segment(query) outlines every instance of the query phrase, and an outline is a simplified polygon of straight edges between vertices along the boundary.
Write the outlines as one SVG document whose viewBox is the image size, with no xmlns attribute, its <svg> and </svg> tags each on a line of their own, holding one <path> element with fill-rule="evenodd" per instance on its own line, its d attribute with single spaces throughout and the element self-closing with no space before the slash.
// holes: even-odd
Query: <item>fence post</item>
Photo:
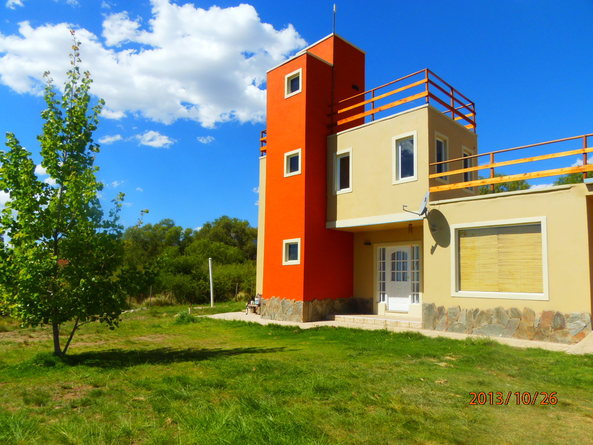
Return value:
<svg viewBox="0 0 593 445">
<path fill-rule="evenodd" d="M 494 168 L 491 167 L 490 170 L 490 178 L 494 178 L 495 176 Z M 494 164 L 494 153 L 490 153 L 490 163 L 491 165 Z M 494 184 L 490 184 L 490 188 L 491 192 L 494 192 L 495 188 L 495 186 Z"/>
<path fill-rule="evenodd" d="M 588 155 L 586 151 L 584 151 L 583 154 L 583 166 L 585 166 L 586 167 L 588 163 Z M 589 148 L 587 146 L 587 135 L 586 135 L 584 136 L 583 137 L 583 149 Z M 586 178 L 587 180 L 588 175 L 587 172 L 583 172 L 583 182 Z"/>
</svg>

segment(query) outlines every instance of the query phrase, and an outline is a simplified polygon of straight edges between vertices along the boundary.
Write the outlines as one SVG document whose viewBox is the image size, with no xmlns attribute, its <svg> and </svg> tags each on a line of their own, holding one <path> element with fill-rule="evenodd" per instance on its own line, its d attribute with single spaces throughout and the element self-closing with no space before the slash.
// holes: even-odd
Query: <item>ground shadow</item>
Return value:
<svg viewBox="0 0 593 445">
<path fill-rule="evenodd" d="M 80 365 L 103 368 L 123 368 L 146 364 L 166 364 L 180 362 L 201 361 L 245 354 L 252 354 L 284 352 L 287 349 L 283 347 L 271 348 L 244 347 L 246 348 L 240 348 L 224 349 L 220 348 L 210 349 L 201 349 L 189 348 L 183 349 L 169 348 L 147 349 L 114 349 L 99 351 L 92 351 L 69 355 L 63 361 L 72 366 L 76 366 Z"/>
</svg>

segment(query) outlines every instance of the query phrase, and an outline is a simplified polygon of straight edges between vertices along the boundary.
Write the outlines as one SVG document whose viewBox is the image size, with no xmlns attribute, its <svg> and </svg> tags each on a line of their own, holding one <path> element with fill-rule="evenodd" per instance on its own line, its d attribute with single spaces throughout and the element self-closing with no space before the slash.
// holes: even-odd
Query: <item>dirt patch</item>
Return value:
<svg viewBox="0 0 593 445">
<path fill-rule="evenodd" d="M 63 388 L 62 386 L 61 391 L 56 393 L 54 399 L 57 400 L 70 401 L 79 399 L 85 396 L 93 387 L 89 385 L 79 385 L 71 387 Z"/>
<path fill-rule="evenodd" d="M 155 335 L 150 335 L 135 337 L 133 337 L 133 340 L 137 341 L 150 342 L 160 342 L 170 337 L 171 336 L 159 334 L 153 334 Z"/>
</svg>

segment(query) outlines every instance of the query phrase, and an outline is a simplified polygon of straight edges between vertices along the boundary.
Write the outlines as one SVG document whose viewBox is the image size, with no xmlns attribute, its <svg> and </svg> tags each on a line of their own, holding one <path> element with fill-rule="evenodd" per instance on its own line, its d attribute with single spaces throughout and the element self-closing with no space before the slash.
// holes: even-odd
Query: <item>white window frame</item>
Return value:
<svg viewBox="0 0 593 445">
<path fill-rule="evenodd" d="M 466 168 L 465 165 L 465 155 L 472 156 L 476 155 L 475 154 L 474 150 L 462 145 L 462 168 Z M 474 179 L 472 177 L 474 172 L 464 172 L 463 174 L 463 178 L 462 178 L 464 182 L 468 182 L 465 179 L 465 175 L 470 175 L 470 181 Z M 475 158 L 471 158 L 469 159 L 470 165 L 470 167 L 473 167 L 473 162 Z M 474 188 L 472 187 L 467 187 L 466 190 L 470 190 Z"/>
<path fill-rule="evenodd" d="M 291 97 L 301 92 L 302 90 L 303 84 L 302 69 L 300 68 L 290 73 L 285 76 L 284 84 L 285 90 L 285 98 Z M 299 78 L 299 89 L 295 91 L 291 92 L 289 90 L 290 80 L 298 75 Z"/>
<path fill-rule="evenodd" d="M 300 147 L 299 149 L 284 153 L 284 177 L 288 177 L 297 175 L 301 174 L 302 170 L 302 155 Z M 298 155 L 299 161 L 299 167 L 297 171 L 293 172 L 289 172 L 289 158 Z"/>
<path fill-rule="evenodd" d="M 348 193 L 352 192 L 352 159 L 353 161 L 352 152 L 352 148 L 348 148 L 337 152 L 334 158 L 334 189 L 336 194 L 341 194 Z M 339 161 L 341 157 L 346 155 L 350 156 L 349 157 L 349 188 L 339 189 L 340 175 L 340 165 Z"/>
<path fill-rule="evenodd" d="M 541 217 L 525 218 L 468 223 L 456 224 L 451 225 L 451 231 L 453 239 L 451 254 L 451 293 L 452 297 L 473 298 L 506 299 L 531 300 L 549 301 L 548 260 L 547 225 L 546 216 Z M 458 254 L 458 231 L 470 228 L 483 228 L 499 226 L 522 225 L 539 223 L 541 228 L 542 250 L 542 285 L 543 293 L 490 292 L 474 291 L 459 291 Z"/>
<path fill-rule="evenodd" d="M 441 141 L 444 142 L 444 151 L 445 151 L 443 160 L 449 160 L 449 138 L 441 133 L 435 131 L 435 162 L 438 162 L 438 146 L 437 141 Z M 443 168 L 443 172 L 438 172 L 436 168 L 434 173 L 440 173 L 449 171 L 449 164 L 439 164 Z M 440 176 L 442 177 L 434 178 L 442 182 L 449 183 L 449 176 Z"/>
<path fill-rule="evenodd" d="M 418 159 L 418 144 L 417 131 L 413 131 L 404 133 L 392 137 L 392 184 L 399 184 L 408 182 L 417 181 L 418 167 L 417 169 Z M 397 154 L 397 141 L 408 137 L 412 137 L 414 146 L 414 172 L 413 176 L 401 179 L 399 177 L 400 163 Z"/>
<path fill-rule="evenodd" d="M 296 265 L 300 264 L 301 256 L 301 238 L 296 238 L 290 239 L 283 240 L 282 249 L 282 265 Z M 288 253 L 287 246 L 290 244 L 294 244 L 296 243 L 298 247 L 298 256 L 297 260 L 288 260 Z"/>
</svg>

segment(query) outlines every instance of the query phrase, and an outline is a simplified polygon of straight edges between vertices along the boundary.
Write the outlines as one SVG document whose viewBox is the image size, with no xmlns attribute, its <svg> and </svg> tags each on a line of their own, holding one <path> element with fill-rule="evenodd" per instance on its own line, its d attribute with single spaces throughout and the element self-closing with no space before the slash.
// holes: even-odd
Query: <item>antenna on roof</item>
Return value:
<svg viewBox="0 0 593 445">
<path fill-rule="evenodd" d="M 336 30 L 336 16 L 337 8 L 335 2 L 333 5 L 333 34 L 335 34 Z"/>
<path fill-rule="evenodd" d="M 427 213 L 428 209 L 428 205 L 429 197 L 430 192 L 427 192 L 424 197 L 422 201 L 419 209 L 418 212 L 415 212 L 407 209 L 407 205 L 403 205 L 403 210 L 407 212 L 415 214 L 419 216 L 425 217 Z"/>
</svg>

